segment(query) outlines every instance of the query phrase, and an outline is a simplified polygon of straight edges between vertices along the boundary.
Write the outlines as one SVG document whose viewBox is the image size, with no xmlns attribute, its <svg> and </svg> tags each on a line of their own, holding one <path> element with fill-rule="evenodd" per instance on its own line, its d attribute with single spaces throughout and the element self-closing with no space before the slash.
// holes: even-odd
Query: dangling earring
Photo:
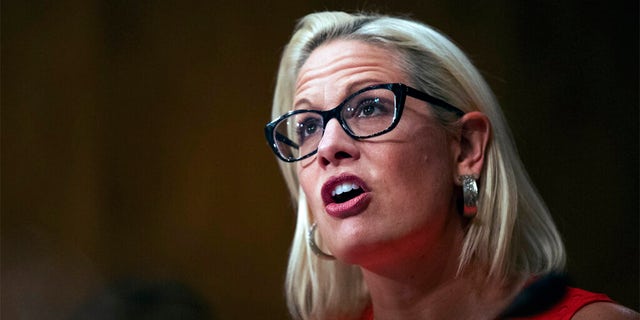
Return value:
<svg viewBox="0 0 640 320">
<path fill-rule="evenodd" d="M 458 178 L 462 181 L 463 199 L 464 205 L 463 212 L 463 216 L 467 218 L 473 218 L 477 213 L 478 190 L 475 177 L 471 175 L 463 175 Z"/>
<path fill-rule="evenodd" d="M 334 260 L 336 258 L 335 257 L 322 251 L 316 244 L 315 241 L 315 232 L 317 225 L 318 224 L 314 222 L 309 229 L 307 233 L 307 242 L 312 252 L 322 259 L 330 260 Z"/>
</svg>

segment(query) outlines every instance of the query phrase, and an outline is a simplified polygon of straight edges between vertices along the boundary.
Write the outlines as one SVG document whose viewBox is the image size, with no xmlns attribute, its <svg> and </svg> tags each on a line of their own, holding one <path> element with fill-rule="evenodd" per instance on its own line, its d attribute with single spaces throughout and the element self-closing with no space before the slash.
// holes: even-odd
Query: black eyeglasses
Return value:
<svg viewBox="0 0 640 320">
<path fill-rule="evenodd" d="M 316 153 L 327 123 L 333 118 L 337 119 L 346 133 L 353 139 L 366 139 L 382 135 L 394 129 L 399 122 L 407 95 L 424 101 L 435 107 L 441 108 L 454 113 L 459 117 L 463 116 L 464 112 L 450 104 L 428 94 L 400 83 L 376 85 L 364 88 L 352 94 L 336 107 L 328 111 L 310 110 L 295 110 L 287 113 L 267 124 L 265 128 L 266 139 L 276 155 L 285 162 L 294 162 L 310 157 Z"/>
</svg>

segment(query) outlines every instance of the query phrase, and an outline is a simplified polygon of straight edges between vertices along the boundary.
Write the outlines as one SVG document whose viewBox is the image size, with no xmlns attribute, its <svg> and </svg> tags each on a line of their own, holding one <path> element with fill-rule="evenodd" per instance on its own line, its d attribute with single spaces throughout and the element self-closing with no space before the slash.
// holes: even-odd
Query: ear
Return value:
<svg viewBox="0 0 640 320">
<path fill-rule="evenodd" d="M 457 174 L 456 181 L 459 176 L 464 175 L 471 175 L 475 177 L 479 177 L 483 167 L 485 158 L 486 150 L 491 132 L 491 125 L 487 116 L 480 112 L 474 111 L 466 114 L 459 120 L 461 125 L 460 130 L 458 155 L 456 160 Z"/>
</svg>

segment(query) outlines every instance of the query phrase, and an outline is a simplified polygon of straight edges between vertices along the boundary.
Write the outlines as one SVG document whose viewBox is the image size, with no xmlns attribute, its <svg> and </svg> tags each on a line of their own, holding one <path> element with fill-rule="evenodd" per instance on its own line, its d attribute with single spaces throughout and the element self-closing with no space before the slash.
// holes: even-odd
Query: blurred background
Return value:
<svg viewBox="0 0 640 320">
<path fill-rule="evenodd" d="M 566 241 L 569 254 L 568 269 L 576 285 L 604 293 L 638 310 L 639 212 L 638 167 L 638 1 L 373 1 L 176 1 L 98 1 L 62 0 L 54 1 L 1 1 L 1 42 L 2 99 L 1 315 L 2 319 L 111 319 L 105 315 L 158 306 L 155 320 L 176 312 L 186 319 L 287 319 L 282 286 L 295 217 L 275 160 L 263 138 L 263 125 L 270 120 L 270 106 L 279 56 L 298 18 L 313 11 L 362 9 L 410 15 L 441 30 L 462 47 L 481 70 L 501 102 L 529 174 L 547 202 Z M 143 306 L 122 306 L 123 297 L 131 296 Z"/>
</svg>

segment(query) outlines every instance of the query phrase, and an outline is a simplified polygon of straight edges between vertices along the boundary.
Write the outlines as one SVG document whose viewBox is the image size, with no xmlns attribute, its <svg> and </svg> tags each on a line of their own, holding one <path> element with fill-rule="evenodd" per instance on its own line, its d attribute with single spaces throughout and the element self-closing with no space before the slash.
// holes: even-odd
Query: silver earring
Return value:
<svg viewBox="0 0 640 320">
<path fill-rule="evenodd" d="M 475 177 L 471 175 L 463 175 L 459 178 L 462 182 L 463 196 L 464 207 L 463 212 L 463 216 L 469 218 L 473 218 L 477 213 L 478 190 Z"/>
<path fill-rule="evenodd" d="M 314 222 L 309 229 L 307 233 L 307 242 L 312 252 L 322 259 L 330 260 L 334 260 L 336 258 L 335 257 L 322 251 L 316 244 L 315 241 L 315 232 L 317 225 L 318 224 Z"/>
</svg>

